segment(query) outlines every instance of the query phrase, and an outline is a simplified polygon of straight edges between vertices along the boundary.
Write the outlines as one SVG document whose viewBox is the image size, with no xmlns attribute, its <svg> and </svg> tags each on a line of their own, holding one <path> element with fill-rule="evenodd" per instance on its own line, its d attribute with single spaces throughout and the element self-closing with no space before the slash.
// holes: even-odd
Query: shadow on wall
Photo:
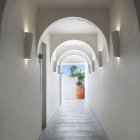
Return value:
<svg viewBox="0 0 140 140">
<path fill-rule="evenodd" d="M 137 14 L 139 25 L 139 31 L 140 29 L 140 1 L 138 0 L 133 0 L 134 2 Z"/>
<path fill-rule="evenodd" d="M 0 32 L 1 30 L 1 26 L 3 15 L 5 5 L 7 0 L 1 0 L 0 3 Z"/>
</svg>

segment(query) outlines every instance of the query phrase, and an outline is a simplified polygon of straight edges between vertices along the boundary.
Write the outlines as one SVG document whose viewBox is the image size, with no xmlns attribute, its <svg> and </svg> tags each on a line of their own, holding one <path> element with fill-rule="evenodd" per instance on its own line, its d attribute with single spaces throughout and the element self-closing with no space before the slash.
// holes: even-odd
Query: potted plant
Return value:
<svg viewBox="0 0 140 140">
<path fill-rule="evenodd" d="M 69 76 L 73 78 L 77 77 L 75 78 L 77 78 L 76 87 L 76 93 L 77 99 L 83 99 L 84 97 L 84 83 L 85 73 L 83 72 L 80 71 L 82 70 L 78 70 L 77 66 L 73 65 L 74 66 L 71 66 L 70 70 L 71 72 Z"/>
</svg>

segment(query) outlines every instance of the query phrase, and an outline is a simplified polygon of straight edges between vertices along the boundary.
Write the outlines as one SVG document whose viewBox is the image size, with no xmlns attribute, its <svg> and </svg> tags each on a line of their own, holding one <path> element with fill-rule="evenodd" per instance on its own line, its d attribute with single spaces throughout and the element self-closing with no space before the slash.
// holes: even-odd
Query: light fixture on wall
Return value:
<svg viewBox="0 0 140 140">
<path fill-rule="evenodd" d="M 111 36 L 112 34 L 112 41 L 113 45 L 114 57 L 119 59 L 120 57 L 120 31 L 112 31 Z"/>
<path fill-rule="evenodd" d="M 58 65 L 58 74 L 61 74 L 61 65 Z"/>
<path fill-rule="evenodd" d="M 25 32 L 24 35 L 25 35 L 24 38 L 24 56 L 25 60 L 30 60 L 31 56 L 32 45 L 33 39 L 33 33 Z"/>
<path fill-rule="evenodd" d="M 89 63 L 88 66 L 88 72 L 91 73 L 91 67 Z"/>
<path fill-rule="evenodd" d="M 92 60 L 92 72 L 95 72 L 95 62 L 96 61 Z"/>
<path fill-rule="evenodd" d="M 102 51 L 98 51 L 98 59 L 99 67 L 102 67 L 102 62 L 103 64 L 102 59 Z"/>
<path fill-rule="evenodd" d="M 56 65 L 57 65 L 56 61 L 53 61 L 53 72 L 56 72 Z"/>
<path fill-rule="evenodd" d="M 139 27 L 139 31 L 140 29 L 140 1 L 138 0 L 133 0 L 134 2 L 134 4 L 136 9 L 138 21 Z"/>
<path fill-rule="evenodd" d="M 116 31 L 120 31 L 120 24 L 118 22 L 116 29 Z"/>
</svg>

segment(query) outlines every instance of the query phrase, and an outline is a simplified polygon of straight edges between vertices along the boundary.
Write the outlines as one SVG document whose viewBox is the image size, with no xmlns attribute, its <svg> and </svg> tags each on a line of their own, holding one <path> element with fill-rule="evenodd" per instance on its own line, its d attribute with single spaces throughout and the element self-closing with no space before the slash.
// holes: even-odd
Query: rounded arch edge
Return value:
<svg viewBox="0 0 140 140">
<path fill-rule="evenodd" d="M 53 22 L 49 24 L 42 34 L 38 37 L 37 38 L 37 51 L 38 53 L 38 49 L 40 45 L 41 41 L 43 41 L 44 36 L 59 22 L 60 22 L 66 19 L 75 19 L 84 21 L 88 23 L 94 27 L 96 27 L 101 34 L 102 34 L 107 45 L 108 47 L 109 43 L 109 36 L 105 35 L 105 33 L 95 24 L 90 20 L 82 17 L 70 16 L 71 17 L 66 17 L 55 19 L 57 20 L 51 21 Z"/>
</svg>

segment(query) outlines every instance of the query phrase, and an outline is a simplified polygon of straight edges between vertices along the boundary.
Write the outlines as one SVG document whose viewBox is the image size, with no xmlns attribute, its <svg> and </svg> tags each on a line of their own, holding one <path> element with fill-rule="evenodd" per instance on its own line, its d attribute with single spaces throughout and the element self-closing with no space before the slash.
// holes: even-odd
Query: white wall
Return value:
<svg viewBox="0 0 140 140">
<path fill-rule="evenodd" d="M 41 122 L 40 75 L 39 64 L 36 63 L 36 59 L 35 21 L 36 10 L 28 0 L 8 0 L 4 14 L 2 25 L 0 45 L 0 79 L 1 77 L 0 86 L 0 140 L 36 140 L 41 131 Z M 140 36 L 136 14 L 136 12 L 132 0 L 114 0 L 111 8 L 110 31 L 116 30 L 120 24 L 121 28 L 121 58 L 119 63 L 112 57 L 112 43 L 110 43 L 111 52 L 110 57 L 110 62 L 105 61 L 102 69 L 100 68 L 96 69 L 96 72 L 89 75 L 86 81 L 88 86 L 86 91 L 86 99 L 96 114 L 98 118 L 111 140 L 140 140 L 140 108 L 139 110 L 140 102 L 140 93 L 139 95 L 140 87 L 140 73 L 139 75 L 140 67 Z M 107 38 L 109 35 L 108 31 L 109 27 L 109 18 L 107 9 L 68 9 L 39 9 L 37 19 L 37 40 L 49 24 L 58 19 L 69 16 L 79 16 L 90 20 L 100 27 L 106 36 Z M 48 64 L 47 69 L 48 76 L 47 81 L 47 120 L 51 120 L 50 119 L 56 110 L 59 104 L 59 76 L 51 70 L 49 62 Z M 34 37 L 31 61 L 26 64 L 24 61 L 24 29 L 34 32 Z M 50 50 L 48 43 L 47 49 Z M 46 60 L 50 62 L 50 58 Z M 49 50 L 48 52 L 47 52 L 50 57 Z"/>
<path fill-rule="evenodd" d="M 46 43 L 47 41 L 47 61 L 46 59 L 47 65 L 47 76 L 46 74 L 47 78 L 46 76 L 47 82 L 46 81 L 47 92 L 46 101 L 47 101 L 46 105 L 46 109 L 48 110 L 46 110 L 47 116 L 46 114 L 47 124 L 53 116 L 56 111 L 58 108 L 60 104 L 60 79 L 59 75 L 55 72 L 53 72 L 52 66 L 50 62 L 50 37 L 48 34 L 47 38 Z"/>
<path fill-rule="evenodd" d="M 62 93 L 61 97 L 63 97 L 60 99 L 64 100 L 67 100 L 76 99 L 76 84 L 75 83 L 77 82 L 77 78 L 72 78 L 67 75 L 62 75 L 61 80 L 62 78 L 61 91 L 61 95 Z"/>
<path fill-rule="evenodd" d="M 46 29 L 49 25 L 58 20 L 67 17 L 73 17 L 73 16 L 77 17 L 81 17 L 91 21 L 92 22 L 100 28 L 105 35 L 108 41 L 109 33 L 109 11 L 110 10 L 101 8 L 99 9 L 82 9 L 84 8 L 78 9 L 69 9 L 65 8 L 61 9 L 51 9 L 53 8 L 48 9 L 44 8 L 45 9 L 38 9 L 37 16 L 37 41 L 39 40 L 42 34 Z"/>
<path fill-rule="evenodd" d="M 112 7 L 110 13 L 111 14 L 110 21 L 110 31 L 116 30 L 120 24 L 121 30 L 120 34 L 121 46 L 121 53 L 120 62 L 116 61 L 113 57 L 112 52 L 113 52 L 112 47 L 112 42 L 110 47 L 111 51 L 109 63 L 104 64 L 103 69 L 96 69 L 96 72 L 88 76 L 87 83 L 88 81 L 87 94 L 86 99 L 96 114 L 97 117 L 101 123 L 111 140 L 140 140 L 140 108 L 139 110 L 140 104 L 140 73 L 139 75 L 140 69 L 140 34 L 136 14 L 135 8 L 132 0 L 113 0 Z"/>
<path fill-rule="evenodd" d="M 0 102 L 0 140 L 36 140 L 41 132 L 41 116 L 40 81 L 40 71 L 39 64 L 36 63 L 36 51 L 35 28 L 35 20 L 36 10 L 29 1 L 23 0 L 8 0 L 6 5 L 4 14 L 3 18 L 1 34 L 0 43 Z M 25 24 L 29 31 L 33 33 L 34 35 L 32 53 L 31 60 L 27 63 L 25 63 L 24 58 L 24 28 Z"/>
<path fill-rule="evenodd" d="M 51 39 L 50 43 L 51 45 L 51 55 L 52 55 L 54 51 L 60 44 L 60 50 L 59 48 L 57 52 L 57 56 L 58 56 L 64 52 L 65 51 L 69 49 L 79 49 L 79 46 L 81 47 L 80 50 L 81 50 L 87 53 L 92 60 L 93 55 L 91 49 L 95 52 L 96 55 L 97 53 L 97 38 L 98 40 L 97 35 L 97 33 L 94 34 L 52 34 L 50 35 Z M 84 45 L 69 45 L 71 44 L 67 45 L 62 45 L 61 47 L 60 43 L 61 44 L 65 42 L 71 40 L 80 40 L 88 44 L 91 48 L 90 50 L 84 43 Z M 87 48 L 84 47 L 86 46 Z"/>
<path fill-rule="evenodd" d="M 57 110 L 60 104 L 60 79 L 59 75 L 55 72 L 54 71 L 53 73 L 51 68 L 48 72 L 48 76 L 49 80 L 48 82 L 49 90 L 47 93 L 47 122 L 49 122 L 51 118 L 52 118 L 54 114 Z"/>
</svg>

